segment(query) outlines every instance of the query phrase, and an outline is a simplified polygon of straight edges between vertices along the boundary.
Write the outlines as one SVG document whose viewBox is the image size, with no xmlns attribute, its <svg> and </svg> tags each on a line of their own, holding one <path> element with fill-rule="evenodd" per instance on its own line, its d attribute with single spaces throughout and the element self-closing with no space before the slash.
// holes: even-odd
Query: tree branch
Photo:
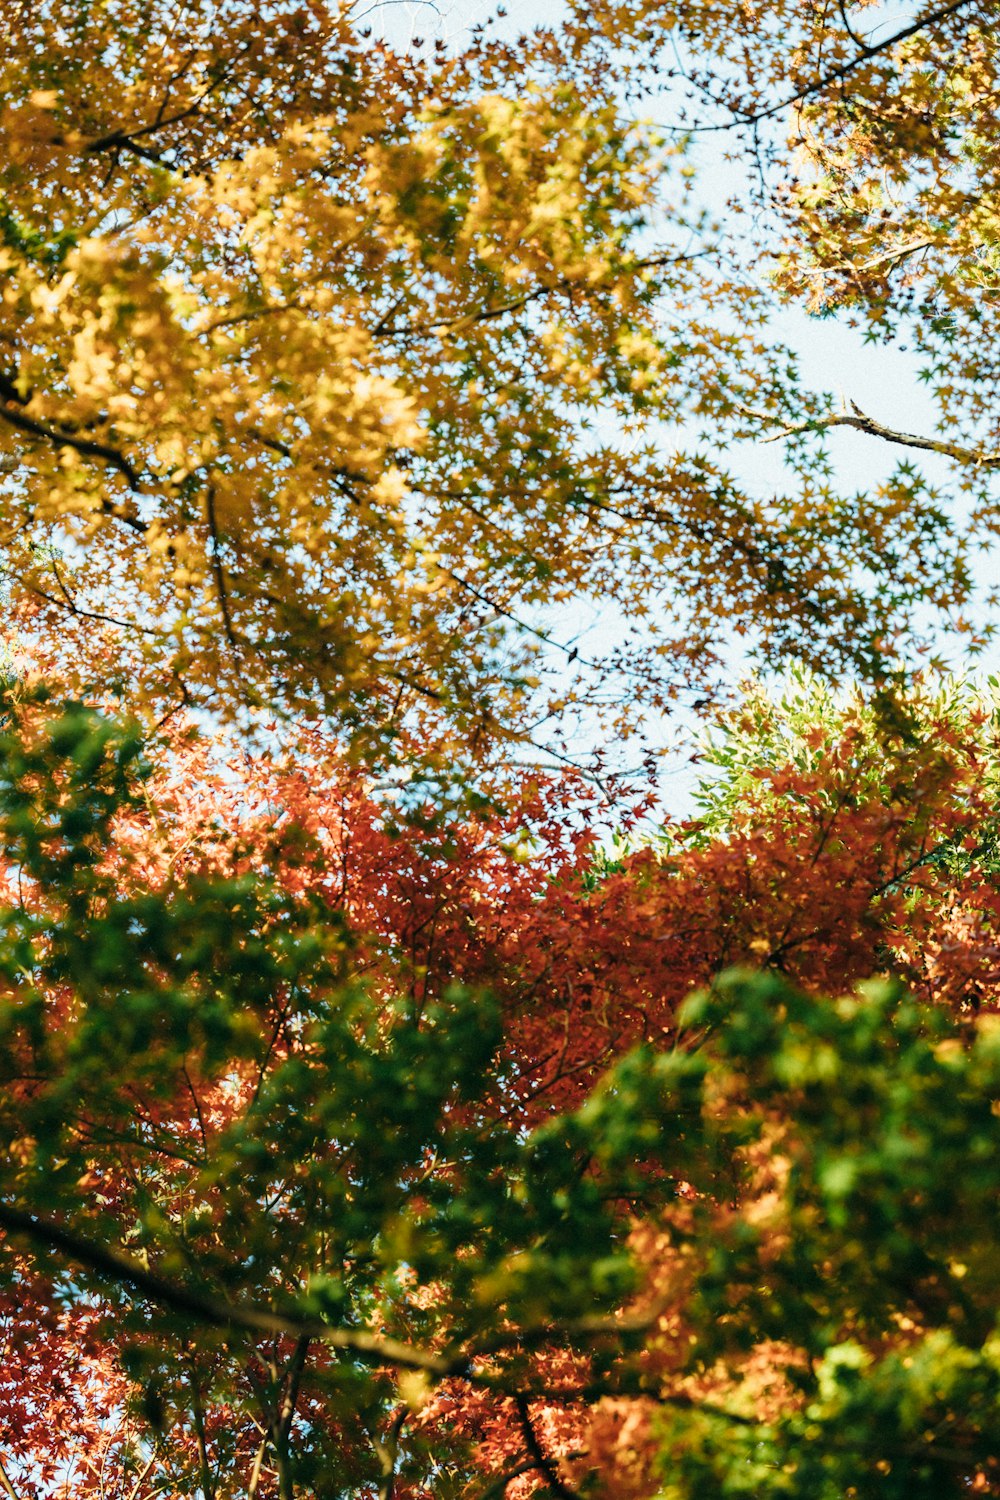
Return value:
<svg viewBox="0 0 1000 1500">
<path fill-rule="evenodd" d="M 723 123 L 694 127 L 694 132 L 702 134 L 753 126 L 818 93 L 847 77 L 863 64 L 926 28 L 935 25 L 964 8 L 972 0 L 950 0 L 874 45 L 867 45 L 854 57 L 834 67 L 778 102 L 748 114 L 733 110 L 737 118 Z"/>
<path fill-rule="evenodd" d="M 214 80 L 185 106 L 169 116 L 165 116 L 165 98 L 153 122 L 130 129 L 120 128 L 88 142 L 83 149 L 85 154 L 99 154 L 124 148 L 155 162 L 160 159 L 157 153 L 144 149 L 137 150 L 134 144 L 138 140 L 183 122 L 199 113 L 203 104 L 230 79 L 238 61 L 250 50 L 252 43 L 247 41 L 238 48 L 226 67 L 222 68 Z M 190 65 L 190 59 L 183 69 L 177 71 L 167 83 L 174 82 L 185 73 Z"/>
<path fill-rule="evenodd" d="M 821 266 L 804 270 L 800 274 L 809 277 L 831 276 L 839 272 L 862 273 L 892 266 L 918 253 L 938 246 L 941 242 L 937 238 L 925 237 L 875 255 L 860 264 L 847 260 L 836 262 L 828 266 Z"/>
<path fill-rule="evenodd" d="M 10 1479 L 5 1466 L 0 1460 L 0 1489 L 7 1498 L 7 1500 L 19 1500 L 17 1493 Z"/>
<path fill-rule="evenodd" d="M 542 1473 L 549 1488 L 558 1500 L 580 1500 L 578 1493 L 563 1482 L 558 1473 L 555 1463 L 544 1451 L 530 1415 L 530 1403 L 528 1397 L 519 1392 L 514 1398 L 527 1449 L 534 1461 L 535 1467 Z"/>
<path fill-rule="evenodd" d="M 67 1256 L 92 1271 L 194 1320 L 224 1330 L 318 1340 L 377 1365 L 421 1370 L 441 1378 L 460 1374 L 468 1362 L 466 1355 L 447 1357 L 359 1328 L 337 1327 L 315 1319 L 304 1319 L 252 1306 L 233 1303 L 174 1283 L 129 1257 L 85 1237 L 63 1225 L 5 1203 L 0 1203 L 0 1227 Z"/>
<path fill-rule="evenodd" d="M 201 1486 L 204 1500 L 215 1500 L 215 1487 L 210 1464 L 202 1398 L 196 1370 L 192 1361 L 190 1367 L 190 1373 L 193 1421 L 195 1430 L 199 1463 Z"/>
<path fill-rule="evenodd" d="M 247 1490 L 246 1500 L 256 1500 L 258 1492 L 268 1440 L 268 1436 L 265 1432 L 256 1451 Z"/>
<path fill-rule="evenodd" d="M 210 480 L 205 487 L 205 510 L 211 543 L 211 558 L 214 577 L 226 636 L 229 643 L 235 650 L 239 650 L 240 643 L 235 633 L 231 616 L 226 582 L 220 554 L 221 546 L 215 510 L 215 486 Z"/>
<path fill-rule="evenodd" d="M 158 1457 L 158 1450 L 154 1447 L 153 1451 L 139 1474 L 129 1495 L 129 1500 L 138 1500 L 142 1488 Z"/>
<path fill-rule="evenodd" d="M 79 606 L 69 593 L 59 575 L 55 574 L 63 598 L 57 598 L 40 587 L 21 576 L 20 581 L 31 593 L 55 607 L 82 619 L 88 619 L 103 623 L 107 623 L 124 630 L 132 630 L 149 636 L 162 638 L 163 632 L 137 622 L 112 616 L 102 612 L 88 610 Z"/>
<path fill-rule="evenodd" d="M 404 1403 L 391 1422 L 385 1441 L 376 1440 L 374 1445 L 379 1462 L 381 1474 L 378 1492 L 379 1500 L 394 1500 L 396 1481 L 396 1468 L 398 1457 L 399 1439 L 403 1429 L 410 1416 L 410 1409 Z"/>
<path fill-rule="evenodd" d="M 1000 465 L 1000 450 L 982 450 L 906 432 L 888 427 L 869 416 L 853 401 L 845 401 L 843 409 L 839 412 L 784 425 L 763 441 L 772 442 L 809 432 L 819 433 L 837 427 L 848 427 L 893 444 L 937 453 L 977 468 L 992 467 Z M 781 420 L 775 414 L 741 405 L 737 408 L 742 414 L 772 426 Z"/>
<path fill-rule="evenodd" d="M 286 1387 L 277 1416 L 274 1435 L 274 1446 L 278 1472 L 280 1500 L 294 1500 L 293 1480 L 290 1468 L 290 1455 L 289 1440 L 303 1372 L 308 1354 L 310 1339 L 307 1335 L 301 1335 L 297 1341 L 288 1367 Z"/>
<path fill-rule="evenodd" d="M 536 1462 L 534 1458 L 529 1458 L 518 1463 L 499 1474 L 477 1495 L 476 1500 L 503 1500 L 508 1486 L 513 1480 L 536 1469 Z"/>
<path fill-rule="evenodd" d="M 607 1381 L 554 1392 L 520 1385 L 514 1392 L 501 1375 L 473 1368 L 476 1359 L 508 1350 L 527 1351 L 556 1339 L 589 1341 L 608 1336 L 639 1335 L 655 1325 L 663 1309 L 657 1305 L 635 1316 L 587 1316 L 560 1324 L 536 1324 L 440 1352 L 410 1345 L 364 1328 L 335 1326 L 322 1321 L 231 1302 L 173 1282 L 127 1256 L 91 1240 L 64 1225 L 0 1201 L 0 1228 L 64 1255 L 96 1274 L 197 1322 L 226 1331 L 297 1339 L 290 1372 L 296 1391 L 308 1344 L 315 1341 L 351 1354 L 376 1367 L 419 1370 L 439 1380 L 459 1378 L 501 1397 L 513 1397 L 525 1426 L 525 1436 L 535 1467 L 542 1471 L 558 1500 L 581 1500 L 574 1491 L 560 1480 L 551 1460 L 544 1454 L 530 1419 L 530 1401 L 539 1399 L 592 1400 L 602 1395 L 623 1394 L 625 1388 Z M 642 1394 L 655 1403 L 699 1410 L 744 1425 L 754 1425 L 754 1420 L 686 1395 L 643 1390 Z M 289 1387 L 280 1417 L 286 1438 L 295 1399 Z M 6 1500 L 18 1500 L 9 1487 Z"/>
<path fill-rule="evenodd" d="M 0 418 L 9 425 L 27 434 L 43 438 L 59 447 L 69 447 L 83 456 L 101 459 L 124 477 L 130 489 L 135 492 L 141 488 L 139 474 L 130 462 L 116 449 L 104 443 L 78 437 L 65 429 L 53 427 L 20 411 L 12 410 L 9 403 L 0 405 Z M 135 529 L 146 531 L 145 523 L 120 513 L 115 509 L 108 512 L 125 521 Z"/>
</svg>

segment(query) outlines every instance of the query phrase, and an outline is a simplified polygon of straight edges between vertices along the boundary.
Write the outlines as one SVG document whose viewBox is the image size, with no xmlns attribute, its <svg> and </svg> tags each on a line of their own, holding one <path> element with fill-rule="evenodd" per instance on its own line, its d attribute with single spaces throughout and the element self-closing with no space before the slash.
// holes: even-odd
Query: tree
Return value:
<svg viewBox="0 0 1000 1500">
<path fill-rule="evenodd" d="M 538 718 L 610 689 L 633 721 L 642 706 L 712 690 L 724 619 L 774 658 L 791 651 L 817 665 L 891 679 L 888 654 L 917 598 L 954 605 L 969 583 L 939 507 L 908 480 L 888 487 L 878 503 L 826 494 L 809 475 L 763 502 L 727 466 L 725 451 L 747 403 L 785 403 L 791 354 L 766 337 L 767 300 L 698 207 L 686 154 L 630 121 L 597 28 L 572 23 L 503 42 L 481 30 L 464 50 L 402 55 L 367 41 L 337 6 L 91 0 L 75 6 L 9 4 L 4 66 L 3 293 L 7 317 L 0 422 L 9 475 L 3 567 L 37 634 L 66 643 L 66 665 L 92 687 L 107 664 L 101 635 L 112 632 L 124 679 L 161 714 L 185 700 L 223 711 L 322 708 L 374 750 L 416 717 L 445 753 L 527 733 Z M 531 686 L 553 650 L 545 609 L 585 597 L 615 601 L 644 627 L 600 668 L 566 646 L 559 664 L 584 672 L 537 697 Z M 691 433 L 676 453 L 657 439 L 663 419 Z M 695 26 L 716 27 L 712 6 L 691 9 Z"/>
<path fill-rule="evenodd" d="M 997 970 L 996 705 L 990 694 L 911 675 L 915 606 L 964 606 L 973 584 L 966 549 L 992 528 L 992 8 L 970 0 L 920 11 L 883 36 L 859 10 L 690 4 L 679 10 L 601 0 L 523 38 L 477 29 L 462 48 L 393 50 L 327 4 L 44 3 L 6 7 L 2 166 L 4 564 L 18 634 L 0 739 L 0 1298 L 7 1341 L 0 1393 L 0 1486 L 9 1495 L 276 1497 L 774 1496 L 789 1500 L 997 1493 Z M 697 819 L 642 839 L 643 790 L 629 812 L 583 775 L 509 763 L 562 712 L 596 701 L 625 724 L 687 692 L 716 693 L 733 630 L 771 665 L 802 657 L 781 695 L 751 684 L 720 723 Z M 806 391 L 767 318 L 793 300 L 868 320 L 874 337 L 911 328 L 948 428 L 922 437 Z M 835 484 L 823 443 L 835 426 L 934 456 L 974 502 L 966 539 L 913 459 L 861 496 Z M 547 685 L 557 607 L 603 597 L 632 612 L 646 632 L 596 665 L 563 642 L 570 675 Z M 699 149 L 705 130 L 749 131 L 754 215 L 716 224 L 699 206 Z M 787 486 L 765 500 L 741 478 L 734 443 L 753 434 L 785 440 Z M 667 74 L 703 101 L 666 143 L 630 117 Z M 859 680 L 839 695 L 808 667 Z M 610 847 L 597 821 L 627 824 Z"/>
<path fill-rule="evenodd" d="M 833 428 L 851 429 L 908 451 L 890 488 L 899 497 L 933 494 L 935 476 L 944 473 L 946 490 L 969 498 L 973 532 L 990 539 L 994 533 L 997 424 L 991 373 L 995 307 L 995 241 L 991 203 L 997 167 L 994 122 L 998 59 L 993 5 L 973 0 L 914 5 L 893 18 L 868 3 L 831 9 L 785 0 L 762 9 L 754 3 L 721 6 L 713 0 L 674 7 L 603 2 L 576 9 L 581 46 L 597 31 L 612 42 L 628 77 L 669 77 L 677 100 L 677 126 L 703 142 L 724 132 L 751 165 L 756 233 L 742 220 L 737 229 L 746 256 L 764 256 L 780 298 L 822 317 L 845 313 L 871 343 L 909 341 L 937 412 L 936 430 L 900 430 L 844 397 L 838 408 L 828 394 L 786 388 L 745 405 L 746 432 L 788 442 L 814 474 L 824 472 L 822 438 Z M 914 460 L 930 453 L 949 462 L 926 474 Z"/>
<path fill-rule="evenodd" d="M 948 1493 L 991 1483 L 996 1382 L 991 1215 L 996 1188 L 995 1037 L 978 995 L 924 1009 L 887 984 L 834 1006 L 823 993 L 840 959 L 830 932 L 813 936 L 819 967 L 793 943 L 768 957 L 815 987 L 810 995 L 782 978 L 720 979 L 743 906 L 725 910 L 704 861 L 741 859 L 738 812 L 720 835 L 707 819 L 663 860 L 638 851 L 601 873 L 592 840 L 563 822 L 564 786 L 531 789 L 507 811 L 379 806 L 347 762 L 323 784 L 281 766 L 222 767 L 202 740 L 177 738 L 146 761 L 137 729 L 23 689 L 10 698 L 0 760 L 5 868 L 3 1166 L 0 1220 L 9 1237 L 4 1277 L 23 1329 L 7 1398 L 5 1466 L 13 1486 L 56 1482 L 73 1462 L 75 1492 L 311 1495 L 482 1492 L 515 1481 L 570 1492 L 773 1493 Z M 728 749 L 731 789 L 714 784 L 715 806 L 747 794 L 743 765 L 773 761 L 758 818 L 780 820 L 782 798 L 811 810 L 852 881 L 859 852 L 775 765 L 783 720 L 775 709 L 752 758 Z M 958 858 L 910 872 L 912 894 L 941 908 L 984 880 L 953 835 L 968 784 L 944 779 L 932 820 Z M 680 977 L 640 948 L 682 906 L 718 946 Z M 815 754 L 818 692 L 784 710 L 786 754 Z M 857 801 L 886 798 L 848 723 Z M 865 916 L 840 905 L 841 939 L 860 975 Z M 983 940 L 934 954 L 962 982 Z M 829 805 L 845 802 L 841 758 L 825 759 Z M 50 1419 L 38 1430 L 38 1371 L 46 1371 Z M 788 878 L 788 853 L 772 830 L 773 874 Z M 546 858 L 524 862 L 523 837 L 532 827 Z M 684 1009 L 680 997 L 699 979 L 711 988 Z"/>
</svg>

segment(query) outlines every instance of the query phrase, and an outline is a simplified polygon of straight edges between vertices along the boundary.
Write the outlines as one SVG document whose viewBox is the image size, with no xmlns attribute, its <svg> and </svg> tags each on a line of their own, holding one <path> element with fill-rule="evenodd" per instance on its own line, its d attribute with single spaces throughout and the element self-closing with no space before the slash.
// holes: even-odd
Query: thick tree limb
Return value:
<svg viewBox="0 0 1000 1500">
<path fill-rule="evenodd" d="M 0 1490 L 7 1498 L 7 1500 L 19 1500 L 17 1493 L 10 1479 L 4 1464 L 0 1460 Z"/>
</svg>

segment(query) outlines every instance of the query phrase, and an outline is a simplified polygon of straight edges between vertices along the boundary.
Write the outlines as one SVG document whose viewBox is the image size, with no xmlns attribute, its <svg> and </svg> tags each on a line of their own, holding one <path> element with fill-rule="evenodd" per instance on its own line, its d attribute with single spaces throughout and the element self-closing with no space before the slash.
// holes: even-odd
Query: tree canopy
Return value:
<svg viewBox="0 0 1000 1500">
<path fill-rule="evenodd" d="M 799 439 L 836 421 L 797 381 L 794 357 L 767 329 L 776 296 L 857 300 L 882 321 L 922 299 L 920 323 L 947 418 L 979 375 L 959 376 L 952 350 L 985 351 L 989 296 L 984 255 L 949 227 L 932 246 L 916 219 L 947 216 L 989 148 L 964 120 L 992 80 L 981 5 L 961 5 L 869 57 L 849 26 L 798 3 L 754 37 L 754 7 L 591 7 L 561 24 L 506 39 L 480 27 L 463 47 L 400 51 L 372 42 L 336 4 L 94 3 L 5 6 L 2 441 L 10 477 L 2 556 L 15 596 L 99 678 L 107 664 L 93 653 L 95 614 L 110 630 L 131 684 L 161 712 L 183 700 L 222 711 L 321 708 L 375 744 L 413 717 L 453 748 L 528 731 L 535 717 L 605 689 L 609 666 L 626 716 L 713 686 L 725 620 L 773 659 L 791 651 L 813 665 L 880 678 L 916 599 L 951 608 L 968 594 L 967 570 L 938 499 L 905 467 L 873 494 L 839 493 L 814 461 L 789 472 L 786 493 L 756 495 L 728 454 L 734 439 L 776 424 Z M 694 135 L 644 126 L 628 103 L 629 88 L 650 91 L 667 46 L 688 45 L 713 72 L 737 121 L 812 76 L 812 48 L 822 45 L 829 72 L 851 47 L 851 118 L 894 68 L 901 120 L 889 138 L 856 140 L 837 115 L 843 87 L 807 89 L 789 146 L 811 150 L 803 180 L 783 176 L 769 207 L 786 222 L 768 243 L 705 216 Z M 575 685 L 572 672 L 539 699 L 531 692 L 553 605 L 586 598 L 615 601 L 641 629 Z M 966 79 L 940 100 L 941 123 L 904 129 L 929 61 L 971 41 Z M 840 208 L 854 160 L 907 181 L 906 210 Z M 976 488 L 994 440 L 987 431 L 948 448 Z M 840 264 L 884 260 L 881 291 Z M 757 258 L 777 252 L 785 269 L 763 289 Z"/>
<path fill-rule="evenodd" d="M 379 40 L 352 9 L 320 0 L 9 0 L 0 7 L 0 559 L 8 626 L 0 728 L 0 1489 L 11 1500 L 238 1500 L 845 1500 L 925 1500 L 1000 1492 L 997 1194 L 1000 1183 L 1000 688 L 941 670 L 936 656 L 988 645 L 1000 435 L 994 390 L 996 7 L 980 0 L 916 6 L 573 1 L 529 33 L 497 16 L 449 39 Z M 872 344 L 906 340 L 935 417 L 911 430 L 810 386 L 788 327 L 849 322 Z M 641 777 L 606 778 L 566 749 L 574 717 L 607 739 L 641 736 L 651 717 L 692 703 L 710 715 L 694 816 L 672 817 Z M 834 461 L 840 428 L 883 466 L 861 485 Z M 590 607 L 610 616 L 606 650 L 578 643 L 576 617 Z M 762 673 L 735 688 L 728 662 L 739 647 Z M 755 443 L 783 457 L 755 470 Z"/>
</svg>

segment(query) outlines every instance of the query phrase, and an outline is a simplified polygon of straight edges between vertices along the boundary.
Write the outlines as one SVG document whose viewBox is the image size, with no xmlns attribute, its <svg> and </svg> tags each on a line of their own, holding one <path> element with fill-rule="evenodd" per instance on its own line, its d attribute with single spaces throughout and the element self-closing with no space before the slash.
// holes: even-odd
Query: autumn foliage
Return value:
<svg viewBox="0 0 1000 1500">
<path fill-rule="evenodd" d="M 997 1195 L 1000 1184 L 1000 703 L 995 681 L 943 672 L 936 642 L 988 643 L 990 588 L 976 590 L 995 528 L 996 18 L 987 0 L 958 0 L 887 17 L 873 5 L 588 2 L 521 36 L 499 16 L 451 40 L 373 38 L 348 6 L 236 0 L 4 0 L 0 5 L 0 562 L 8 624 L 0 723 L 0 1487 L 9 1499 L 396 1500 L 926 1500 L 1000 1492 Z M 776 329 L 795 307 L 910 344 L 940 426 L 915 432 L 810 388 Z M 674 816 L 656 791 L 649 719 L 680 703 L 707 711 L 694 816 Z M 857 492 L 832 462 L 836 429 L 902 460 Z M 750 442 L 781 443 L 780 480 L 764 488 L 745 459 Z M 584 734 L 640 747 L 630 759 L 576 751 Z M 592 652 L 574 622 L 599 607 L 611 623 Z M 747 173 L 722 213 L 710 202 L 736 160 Z M 734 643 L 760 671 L 733 687 Z"/>
<path fill-rule="evenodd" d="M 223 747 L 176 730 L 146 763 L 136 731 L 33 695 L 9 702 L 4 791 L 7 897 L 4 1126 L 12 1193 L 0 1215 L 35 1251 L 7 1268 L 40 1317 L 44 1342 L 13 1340 L 4 1404 L 10 1466 L 52 1486 L 71 1463 L 80 1494 L 145 1482 L 239 1494 L 244 1487 L 379 1485 L 390 1460 L 401 1490 L 424 1493 L 443 1464 L 455 1485 L 584 1486 L 633 1496 L 670 1482 L 679 1494 L 750 1493 L 777 1454 L 813 1442 L 803 1476 L 830 1484 L 887 1462 L 929 1495 L 988 1468 L 995 1118 L 990 1109 L 997 990 L 991 772 L 996 718 L 969 694 L 920 700 L 889 786 L 879 726 L 858 702 L 839 709 L 809 680 L 782 704 L 752 694 L 719 743 L 705 817 L 611 863 L 566 809 L 572 786 L 539 780 L 506 806 L 399 805 L 311 735 L 294 762 L 224 758 Z M 836 1007 L 823 997 L 835 983 L 873 982 L 890 968 L 935 1007 L 922 1010 L 886 983 Z M 42 1359 L 58 1426 L 33 1422 Z M 734 964 L 762 966 L 772 979 L 717 979 Z M 917 1421 L 942 1429 L 941 1456 L 915 1431 Z M 841 1441 L 848 1415 L 863 1457 Z"/>
</svg>

